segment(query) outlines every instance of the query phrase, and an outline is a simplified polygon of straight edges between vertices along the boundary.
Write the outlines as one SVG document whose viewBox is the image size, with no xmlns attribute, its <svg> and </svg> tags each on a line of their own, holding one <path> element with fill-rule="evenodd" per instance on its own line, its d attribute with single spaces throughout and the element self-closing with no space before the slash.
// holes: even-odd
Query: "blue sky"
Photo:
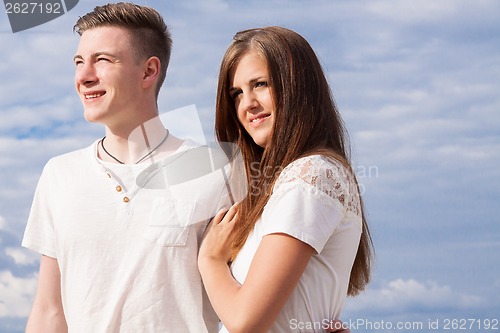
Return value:
<svg viewBox="0 0 500 333">
<path fill-rule="evenodd" d="M 211 141 L 217 73 L 221 58 L 234 33 L 239 30 L 258 26 L 281 25 L 297 31 L 309 40 L 322 62 L 338 105 L 351 135 L 353 161 L 363 187 L 364 198 L 377 252 L 377 258 L 373 281 L 365 293 L 348 301 L 342 317 L 345 321 L 366 319 L 353 328 L 356 332 L 427 331 L 416 326 L 412 329 L 396 328 L 397 323 L 422 323 L 423 328 L 438 319 L 441 331 L 447 319 L 500 319 L 500 209 L 498 203 L 500 195 L 500 2 L 495 0 L 349 1 L 327 0 L 295 1 L 273 0 L 225 1 L 221 0 L 165 1 L 137 1 L 159 10 L 170 27 L 174 41 L 172 59 L 158 104 L 162 113 L 191 105 L 196 106 L 205 136 Z M 81 106 L 73 87 L 73 57 L 79 39 L 71 29 L 77 18 L 103 2 L 82 0 L 71 12 L 39 27 L 13 34 L 5 12 L 0 11 L 0 228 L 0 332 L 22 332 L 35 291 L 39 256 L 20 246 L 35 186 L 44 164 L 52 156 L 86 146 L 103 135 L 103 128 L 84 122 Z M 174 112 L 176 116 L 167 124 L 179 136 L 201 136 L 192 126 L 192 113 Z"/>
</svg>

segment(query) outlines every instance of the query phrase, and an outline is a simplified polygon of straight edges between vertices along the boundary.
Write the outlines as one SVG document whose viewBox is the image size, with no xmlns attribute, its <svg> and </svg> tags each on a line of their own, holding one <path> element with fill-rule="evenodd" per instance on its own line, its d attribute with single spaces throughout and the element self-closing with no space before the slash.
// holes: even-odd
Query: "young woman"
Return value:
<svg viewBox="0 0 500 333">
<path fill-rule="evenodd" d="M 199 255 L 199 268 L 209 297 L 224 326 L 223 331 L 236 332 L 324 332 L 331 320 L 339 317 L 347 295 L 357 295 L 369 281 L 372 256 L 372 243 L 365 219 L 357 181 L 349 162 L 347 134 L 320 64 L 312 48 L 302 36 L 290 30 L 278 26 L 242 31 L 236 34 L 222 61 L 218 85 L 216 115 L 216 133 L 219 141 L 237 143 L 243 155 L 249 192 L 243 201 L 216 216 L 207 231 Z"/>
</svg>

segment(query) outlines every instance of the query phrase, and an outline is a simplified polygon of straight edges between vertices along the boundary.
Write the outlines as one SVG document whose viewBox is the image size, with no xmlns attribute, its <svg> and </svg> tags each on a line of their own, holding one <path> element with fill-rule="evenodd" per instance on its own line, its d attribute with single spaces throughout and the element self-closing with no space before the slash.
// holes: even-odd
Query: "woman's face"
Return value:
<svg viewBox="0 0 500 333">
<path fill-rule="evenodd" d="M 256 144 L 264 148 L 269 144 L 274 124 L 275 108 L 272 96 L 271 89 L 268 84 L 269 80 L 269 74 L 267 66 L 264 60 L 254 51 L 250 51 L 242 57 L 234 70 L 230 75 L 230 95 L 232 96 L 239 121 L 248 133 L 253 139 Z"/>
</svg>

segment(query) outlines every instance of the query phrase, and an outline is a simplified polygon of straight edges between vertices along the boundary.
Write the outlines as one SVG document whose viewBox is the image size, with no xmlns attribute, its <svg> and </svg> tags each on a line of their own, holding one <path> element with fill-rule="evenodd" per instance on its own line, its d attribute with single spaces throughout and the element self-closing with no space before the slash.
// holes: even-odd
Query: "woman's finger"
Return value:
<svg viewBox="0 0 500 333">
<path fill-rule="evenodd" d="M 212 220 L 211 222 L 215 224 L 219 224 L 223 220 L 225 216 L 228 211 L 228 209 L 226 208 L 224 208 L 220 210 L 219 211 Z"/>
<path fill-rule="evenodd" d="M 238 211 L 235 205 L 233 205 L 225 214 L 224 218 L 223 219 L 224 222 L 227 223 L 231 222 L 235 217 Z"/>
<path fill-rule="evenodd" d="M 227 222 L 229 223 L 234 223 L 237 219 L 239 212 L 236 212 L 233 216 L 233 218 L 232 219 Z"/>
</svg>

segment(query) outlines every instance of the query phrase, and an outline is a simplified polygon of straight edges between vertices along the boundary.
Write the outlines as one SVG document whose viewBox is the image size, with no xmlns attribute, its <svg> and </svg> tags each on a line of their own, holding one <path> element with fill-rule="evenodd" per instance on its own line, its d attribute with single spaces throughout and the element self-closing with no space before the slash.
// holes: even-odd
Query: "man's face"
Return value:
<svg viewBox="0 0 500 333">
<path fill-rule="evenodd" d="M 143 63 L 136 58 L 129 33 L 125 29 L 114 27 L 101 27 L 85 31 L 82 35 L 77 52 L 74 58 L 76 68 L 75 77 L 75 86 L 84 107 L 84 115 L 87 121 L 101 123 L 107 126 L 118 126 L 123 122 L 127 122 L 140 105 L 142 91 L 141 86 L 144 75 Z"/>
</svg>

